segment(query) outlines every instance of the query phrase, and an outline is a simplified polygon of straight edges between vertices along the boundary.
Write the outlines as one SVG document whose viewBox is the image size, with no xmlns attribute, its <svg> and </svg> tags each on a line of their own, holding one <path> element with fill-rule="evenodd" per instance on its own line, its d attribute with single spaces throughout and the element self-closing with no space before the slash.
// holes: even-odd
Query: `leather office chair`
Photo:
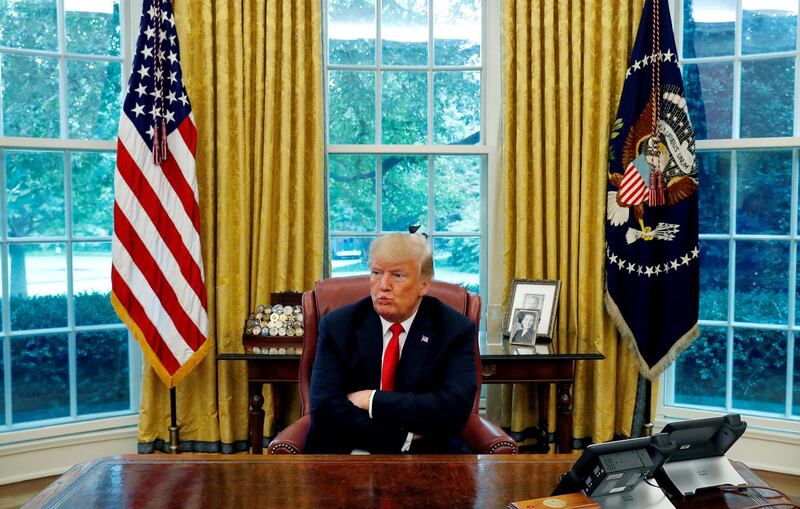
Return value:
<svg viewBox="0 0 800 509">
<path fill-rule="evenodd" d="M 299 382 L 301 398 L 301 418 L 282 430 L 269 445 L 268 454 L 301 454 L 311 421 L 310 412 L 310 381 L 316 350 L 319 319 L 338 308 L 366 297 L 370 293 L 369 276 L 353 276 L 351 277 L 333 278 L 317 282 L 314 289 L 304 293 L 302 299 L 304 319 L 304 342 L 299 371 Z M 478 331 L 481 303 L 480 297 L 457 285 L 434 280 L 428 293 L 469 317 L 475 324 L 475 357 L 477 389 L 472 411 L 461 435 L 468 447 L 480 454 L 514 454 L 518 452 L 516 442 L 497 426 L 479 415 L 479 405 L 482 377 L 478 341 Z"/>
</svg>

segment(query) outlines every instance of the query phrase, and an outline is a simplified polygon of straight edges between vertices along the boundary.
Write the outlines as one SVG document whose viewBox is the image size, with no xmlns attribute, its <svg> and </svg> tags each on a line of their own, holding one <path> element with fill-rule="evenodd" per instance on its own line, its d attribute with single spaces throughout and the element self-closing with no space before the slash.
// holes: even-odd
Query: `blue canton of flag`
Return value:
<svg viewBox="0 0 800 509">
<path fill-rule="evenodd" d="M 133 123 L 141 136 L 152 150 L 153 140 L 159 141 L 163 140 L 161 125 L 163 120 L 167 134 L 177 128 L 191 113 L 191 108 L 183 82 L 179 56 L 178 38 L 170 1 L 158 1 L 146 2 L 146 9 L 141 19 L 140 30 L 129 83 L 128 94 L 123 106 L 124 111 Z"/>
<path fill-rule="evenodd" d="M 699 273 L 697 176 L 694 135 L 689 117 L 670 19 L 667 0 L 646 0 L 633 49 L 630 55 L 623 88 L 610 138 L 606 219 L 606 308 L 624 339 L 636 350 L 638 367 L 642 375 L 650 379 L 657 377 L 698 335 Z"/>
</svg>

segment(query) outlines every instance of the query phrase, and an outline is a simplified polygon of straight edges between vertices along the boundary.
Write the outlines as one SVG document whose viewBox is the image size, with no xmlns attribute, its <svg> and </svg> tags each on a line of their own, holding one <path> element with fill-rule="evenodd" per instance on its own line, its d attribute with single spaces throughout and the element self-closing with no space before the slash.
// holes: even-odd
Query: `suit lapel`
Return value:
<svg viewBox="0 0 800 509">
<path fill-rule="evenodd" d="M 427 311 L 426 300 L 423 299 L 404 344 L 395 379 L 395 389 L 400 392 L 412 392 L 416 387 L 420 372 L 429 351 L 431 342 L 436 340 L 432 336 L 432 324 L 430 315 Z"/>
<path fill-rule="evenodd" d="M 381 368 L 381 362 L 383 345 L 382 340 L 382 329 L 380 320 L 370 301 L 367 317 L 362 326 L 356 332 L 359 354 L 361 361 L 365 365 L 364 375 L 369 387 L 377 389 L 380 387 Z"/>
</svg>

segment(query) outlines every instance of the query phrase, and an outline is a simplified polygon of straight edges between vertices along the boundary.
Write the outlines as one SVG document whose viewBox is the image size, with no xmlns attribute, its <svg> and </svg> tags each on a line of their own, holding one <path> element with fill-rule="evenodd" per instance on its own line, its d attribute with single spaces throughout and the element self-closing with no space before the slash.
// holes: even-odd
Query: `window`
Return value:
<svg viewBox="0 0 800 509">
<path fill-rule="evenodd" d="M 697 139 L 697 159 L 700 178 L 701 288 L 700 313 L 701 335 L 667 373 L 665 404 L 674 407 L 697 408 L 720 412 L 735 411 L 770 420 L 784 421 L 775 427 L 800 430 L 800 300 L 797 288 L 798 250 L 798 164 L 800 153 L 800 135 L 798 131 L 797 26 L 798 1 L 714 0 L 685 0 L 676 7 L 676 35 L 681 42 L 687 100 Z"/>
<path fill-rule="evenodd" d="M 326 0 L 326 82 L 328 186 L 330 246 L 329 253 L 330 275 L 337 276 L 366 273 L 369 242 L 383 232 L 406 231 L 409 225 L 422 225 L 421 230 L 430 236 L 437 279 L 461 284 L 478 293 L 485 273 L 485 187 L 490 148 L 486 145 L 484 62 L 484 19 L 480 0 Z"/>
<path fill-rule="evenodd" d="M 109 303 L 115 142 L 122 93 L 129 64 L 124 57 L 128 36 L 121 10 L 128 5 L 117 0 L 7 0 L 0 3 L 0 256 L 2 260 L 2 303 L 0 315 L 0 432 L 137 412 L 138 404 L 139 354 Z"/>
</svg>

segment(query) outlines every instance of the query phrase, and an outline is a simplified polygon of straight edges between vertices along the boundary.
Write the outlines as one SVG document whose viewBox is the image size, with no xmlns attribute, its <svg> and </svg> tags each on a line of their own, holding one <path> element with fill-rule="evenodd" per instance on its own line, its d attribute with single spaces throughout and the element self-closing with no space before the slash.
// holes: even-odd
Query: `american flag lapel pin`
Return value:
<svg viewBox="0 0 800 509">
<path fill-rule="evenodd" d="M 426 343 L 428 343 L 429 339 L 427 336 L 423 335 L 422 334 L 421 341 L 421 342 Z"/>
</svg>

